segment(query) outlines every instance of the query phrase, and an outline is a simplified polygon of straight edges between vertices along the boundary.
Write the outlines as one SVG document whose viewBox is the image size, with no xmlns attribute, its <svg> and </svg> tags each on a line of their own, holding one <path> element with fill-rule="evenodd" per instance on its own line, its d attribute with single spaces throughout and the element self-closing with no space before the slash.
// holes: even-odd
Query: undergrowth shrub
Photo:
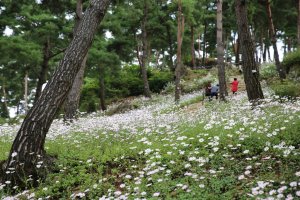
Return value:
<svg viewBox="0 0 300 200">
<path fill-rule="evenodd" d="M 130 110 L 136 109 L 140 107 L 140 105 L 133 101 L 127 100 L 126 100 L 109 107 L 110 108 L 106 111 L 106 115 L 111 115 L 119 113 L 123 113 Z"/>
<path fill-rule="evenodd" d="M 165 86 L 161 93 L 164 94 L 169 94 L 175 92 L 175 83 L 173 82 L 168 82 Z"/>
<path fill-rule="evenodd" d="M 216 78 L 212 76 L 206 76 L 206 77 L 198 79 L 193 79 L 195 80 L 189 81 L 181 80 L 181 85 L 182 93 L 190 93 L 192 92 L 201 90 L 206 85 L 209 83 L 212 83 L 216 81 Z M 171 82 L 167 83 L 162 92 L 164 94 L 169 94 L 175 92 L 175 86 L 174 82 Z"/>
<path fill-rule="evenodd" d="M 151 91 L 155 93 L 159 93 L 168 83 L 172 81 L 173 77 L 173 74 L 169 71 L 163 71 L 155 70 L 151 70 L 150 76 L 149 79 L 149 86 Z"/>
<path fill-rule="evenodd" d="M 261 67 L 260 74 L 260 78 L 264 80 L 268 80 L 278 76 L 278 71 L 277 73 L 276 66 L 273 64 L 269 64 L 271 63 L 264 65 Z"/>
<path fill-rule="evenodd" d="M 205 61 L 205 66 L 212 66 L 210 67 L 215 66 L 217 65 L 217 60 L 214 58 L 206 58 Z"/>
<path fill-rule="evenodd" d="M 294 81 L 289 80 L 286 80 L 282 81 L 276 81 L 272 82 L 271 87 L 274 90 L 275 94 L 279 96 L 280 97 L 286 97 L 291 98 L 295 97 L 300 96 L 300 84 L 295 83 Z"/>
<path fill-rule="evenodd" d="M 283 59 L 282 64 L 285 68 L 288 74 L 292 69 L 293 69 L 299 72 L 297 73 L 300 74 L 300 50 L 296 50 L 298 51 L 291 52 L 286 55 Z"/>
<path fill-rule="evenodd" d="M 82 89 L 80 100 L 80 111 L 89 112 L 95 112 L 99 104 L 98 105 L 99 100 L 98 95 L 98 86 L 99 88 L 98 80 L 95 78 L 88 78 L 88 77 L 84 79 L 84 83 Z"/>
</svg>

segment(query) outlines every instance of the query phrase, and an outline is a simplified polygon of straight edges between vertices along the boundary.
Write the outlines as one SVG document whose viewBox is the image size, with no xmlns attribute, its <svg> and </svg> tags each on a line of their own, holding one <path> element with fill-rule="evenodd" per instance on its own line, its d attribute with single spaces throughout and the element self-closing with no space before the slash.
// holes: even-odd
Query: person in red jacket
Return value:
<svg viewBox="0 0 300 200">
<path fill-rule="evenodd" d="M 237 78 L 234 78 L 234 80 L 231 84 L 231 90 L 234 95 L 237 91 L 238 89 L 238 87 L 239 81 L 238 83 Z"/>
</svg>

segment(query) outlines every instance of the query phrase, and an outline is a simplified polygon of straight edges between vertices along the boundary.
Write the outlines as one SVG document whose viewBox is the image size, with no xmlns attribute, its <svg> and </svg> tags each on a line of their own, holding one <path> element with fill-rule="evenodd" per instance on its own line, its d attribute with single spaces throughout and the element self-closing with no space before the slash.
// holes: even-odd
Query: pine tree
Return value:
<svg viewBox="0 0 300 200">
<path fill-rule="evenodd" d="M 45 151 L 44 146 L 47 132 L 58 110 L 64 101 L 80 68 L 82 62 L 91 45 L 99 23 L 103 18 L 110 2 L 109 0 L 92 0 L 83 17 L 74 36 L 74 37 L 66 51 L 63 58 L 41 96 L 27 114 L 19 130 L 11 148 L 8 160 L 2 163 L 1 182 L 11 181 L 12 185 L 19 185 L 21 188 L 25 186 L 27 177 L 31 175 L 33 179 L 33 183 L 37 184 L 39 179 L 45 177 L 48 168 L 51 167 L 51 160 Z M 42 163 L 42 167 L 37 166 L 38 163 Z"/>
</svg>

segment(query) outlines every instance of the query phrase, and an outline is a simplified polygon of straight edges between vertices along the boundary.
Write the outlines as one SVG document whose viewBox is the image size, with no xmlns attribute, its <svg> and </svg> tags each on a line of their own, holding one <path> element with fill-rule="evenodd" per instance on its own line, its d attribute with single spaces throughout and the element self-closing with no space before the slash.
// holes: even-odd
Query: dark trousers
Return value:
<svg viewBox="0 0 300 200">
<path fill-rule="evenodd" d="M 218 93 L 216 92 L 212 92 L 210 97 L 213 98 L 215 96 L 217 100 L 218 98 Z"/>
</svg>

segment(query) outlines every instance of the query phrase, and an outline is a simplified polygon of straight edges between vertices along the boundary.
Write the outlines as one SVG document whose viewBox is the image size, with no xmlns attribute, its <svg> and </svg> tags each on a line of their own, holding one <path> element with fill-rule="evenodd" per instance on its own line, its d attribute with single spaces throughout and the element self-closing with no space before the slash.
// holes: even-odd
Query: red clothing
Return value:
<svg viewBox="0 0 300 200">
<path fill-rule="evenodd" d="M 236 92 L 238 89 L 238 83 L 240 83 L 236 80 L 232 82 L 231 85 L 231 90 L 232 92 Z"/>
</svg>

